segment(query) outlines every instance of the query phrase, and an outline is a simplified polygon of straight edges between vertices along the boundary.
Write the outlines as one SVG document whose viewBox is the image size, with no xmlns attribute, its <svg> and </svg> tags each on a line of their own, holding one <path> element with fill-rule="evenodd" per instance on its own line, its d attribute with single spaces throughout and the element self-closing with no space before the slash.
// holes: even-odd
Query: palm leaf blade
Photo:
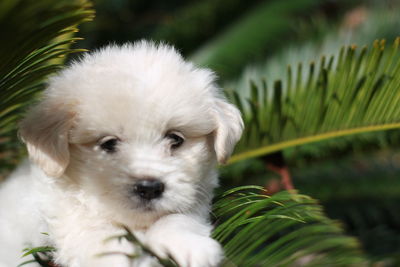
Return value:
<svg viewBox="0 0 400 267">
<path fill-rule="evenodd" d="M 252 105 L 244 105 L 240 108 L 244 117 L 246 128 L 244 136 L 237 147 L 230 163 L 247 158 L 259 156 L 294 146 L 344 136 L 362 133 L 400 128 L 400 110 L 398 106 L 400 95 L 399 85 L 400 73 L 400 54 L 398 48 L 398 39 L 391 48 L 384 48 L 384 42 L 376 41 L 371 49 L 364 48 L 360 51 L 354 46 L 341 50 L 337 58 L 336 67 L 331 67 L 332 61 L 326 62 L 324 56 L 318 64 L 310 63 L 309 74 L 305 75 L 300 63 L 297 72 L 294 76 L 296 81 L 294 86 L 291 81 L 293 74 L 289 67 L 286 85 L 276 80 L 273 92 L 268 92 L 273 98 L 265 100 L 254 93 L 254 82 L 251 87 L 252 92 L 251 97 Z M 261 131 L 271 137 L 267 139 L 255 131 L 252 121 L 259 118 L 263 118 Z M 263 90 L 260 82 L 256 86 L 259 91 Z M 240 98 L 245 99 L 242 92 Z M 281 90 L 276 89 L 283 86 Z"/>
<path fill-rule="evenodd" d="M 360 252 L 358 242 L 353 238 L 345 236 L 337 223 L 327 218 L 322 212 L 316 201 L 306 196 L 286 192 L 282 192 L 272 196 L 263 195 L 253 187 L 247 189 L 243 187 L 238 191 L 233 191 L 229 194 L 225 194 L 214 206 L 214 212 L 222 222 L 216 227 L 213 236 L 223 244 L 227 258 L 238 266 L 288 266 L 308 258 L 310 263 L 302 266 L 313 266 L 311 265 L 339 263 L 343 266 L 365 262 Z M 225 211 L 230 204 L 230 212 Z M 231 218 L 228 214 L 234 214 Z"/>
</svg>

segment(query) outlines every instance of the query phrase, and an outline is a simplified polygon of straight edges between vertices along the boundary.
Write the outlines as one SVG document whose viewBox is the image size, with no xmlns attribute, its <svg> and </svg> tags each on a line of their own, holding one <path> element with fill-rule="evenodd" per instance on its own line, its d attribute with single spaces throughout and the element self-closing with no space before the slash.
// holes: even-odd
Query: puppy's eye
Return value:
<svg viewBox="0 0 400 267">
<path fill-rule="evenodd" d="M 108 153 L 112 153 L 116 151 L 119 140 L 119 139 L 113 136 L 108 136 L 103 138 L 99 141 L 99 145 L 102 150 Z"/>
<path fill-rule="evenodd" d="M 180 133 L 174 132 L 168 132 L 165 137 L 170 140 L 171 144 L 171 148 L 174 149 L 178 148 L 179 147 L 184 143 L 184 139 L 182 135 Z"/>
</svg>

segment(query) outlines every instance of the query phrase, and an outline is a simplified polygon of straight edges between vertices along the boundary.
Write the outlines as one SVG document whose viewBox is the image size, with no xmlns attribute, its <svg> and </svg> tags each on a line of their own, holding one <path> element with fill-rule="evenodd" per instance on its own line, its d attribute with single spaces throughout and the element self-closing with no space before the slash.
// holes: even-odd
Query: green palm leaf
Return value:
<svg viewBox="0 0 400 267">
<path fill-rule="evenodd" d="M 5 168 L 10 167 L 18 160 L 19 148 L 15 139 L 16 122 L 20 117 L 25 107 L 44 86 L 43 82 L 44 78 L 61 67 L 62 58 L 71 53 L 82 51 L 82 49 L 69 49 L 70 45 L 79 38 L 73 38 L 73 33 L 77 31 L 76 25 L 93 18 L 94 13 L 87 0 L 78 0 L 70 1 L 66 0 L 58 1 L 44 0 L 40 1 L 32 0 L 4 0 L 0 5 L 0 22 L 3 42 L 0 43 L 0 149 L 0 167 Z"/>
<path fill-rule="evenodd" d="M 337 137 L 367 132 L 400 128 L 400 110 L 398 106 L 400 95 L 399 85 L 400 75 L 399 47 L 400 39 L 397 39 L 390 48 L 385 48 L 385 41 L 375 41 L 373 47 L 358 49 L 354 46 L 342 48 L 338 55 L 327 58 L 322 57 L 318 64 L 311 62 L 306 72 L 300 62 L 295 72 L 289 65 L 286 81 L 275 81 L 273 86 L 269 87 L 265 81 L 252 82 L 250 97 L 243 97 L 236 91 L 227 91 L 228 96 L 242 111 L 246 127 L 246 130 L 230 162 L 274 152 L 290 147 Z"/>
<path fill-rule="evenodd" d="M 222 243 L 228 260 L 233 262 L 237 266 L 293 266 L 302 262 L 301 266 L 331 266 L 335 264 L 339 266 L 349 266 L 353 264 L 359 264 L 366 260 L 362 258 L 357 240 L 343 235 L 341 228 L 333 221 L 329 219 L 322 213 L 321 208 L 314 200 L 306 196 L 286 192 L 282 192 L 272 196 L 264 195 L 261 188 L 246 186 L 233 189 L 224 194 L 214 205 L 214 213 L 220 221 L 214 232 L 214 237 Z"/>
</svg>

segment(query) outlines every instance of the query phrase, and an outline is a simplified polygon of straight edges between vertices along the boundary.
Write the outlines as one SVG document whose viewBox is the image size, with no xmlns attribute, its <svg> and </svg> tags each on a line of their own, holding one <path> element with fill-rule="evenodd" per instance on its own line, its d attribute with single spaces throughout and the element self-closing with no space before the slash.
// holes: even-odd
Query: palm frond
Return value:
<svg viewBox="0 0 400 267">
<path fill-rule="evenodd" d="M 306 71 L 300 62 L 295 71 L 289 65 L 286 80 L 276 80 L 271 88 L 266 81 L 252 81 L 250 97 L 243 97 L 233 90 L 227 91 L 228 95 L 241 110 L 245 121 L 246 130 L 230 162 L 274 152 L 290 147 L 353 134 L 400 128 L 400 110 L 398 106 L 400 98 L 399 81 L 400 77 L 399 44 L 399 37 L 390 48 L 385 48 L 385 41 L 375 41 L 372 48 L 365 47 L 359 50 L 356 46 L 343 47 L 336 56 L 322 57 L 318 63 L 311 62 Z"/>
<path fill-rule="evenodd" d="M 359 245 L 356 239 L 345 236 L 338 224 L 325 216 L 316 201 L 306 196 L 287 192 L 282 192 L 272 196 L 266 196 L 257 186 L 235 188 L 226 192 L 214 205 L 214 213 L 220 221 L 214 232 L 214 237 L 223 244 L 227 258 L 237 266 L 293 266 L 297 264 L 301 266 L 330 266 L 334 264 L 341 266 L 350 266 L 354 264 L 360 264 L 365 261 L 359 249 Z"/>
<path fill-rule="evenodd" d="M 73 38 L 73 34 L 77 31 L 77 25 L 93 18 L 94 12 L 87 0 L 78 0 L 70 1 L 66 0 L 58 1 L 44 0 L 40 1 L 30 0 L 13 1 L 4 0 L 1 7 L 0 20 L 2 39 L 0 46 L 0 131 L 0 165 L 3 169 L 13 165 L 18 158 L 19 148 L 15 140 L 16 122 L 20 117 L 27 104 L 31 103 L 36 94 L 44 88 L 43 80 L 47 76 L 61 68 L 62 58 L 69 54 L 82 51 L 82 49 L 69 49 L 70 45 L 80 38 Z"/>
</svg>

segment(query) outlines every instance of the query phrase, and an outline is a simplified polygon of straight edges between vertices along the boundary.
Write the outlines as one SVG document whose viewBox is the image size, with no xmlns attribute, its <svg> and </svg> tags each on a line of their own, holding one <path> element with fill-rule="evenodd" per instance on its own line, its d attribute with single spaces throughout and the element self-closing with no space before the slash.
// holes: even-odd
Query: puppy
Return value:
<svg viewBox="0 0 400 267">
<path fill-rule="evenodd" d="M 119 46 L 112 45 L 85 56 L 49 80 L 48 87 L 39 103 L 29 111 L 20 126 L 20 137 L 26 143 L 31 163 L 24 162 L 0 188 L 0 266 L 5 267 L 15 266 L 21 262 L 21 252 L 25 247 L 55 246 L 54 258 L 56 264 L 67 267 L 156 266 L 153 258 L 138 258 L 131 263 L 127 257 L 119 255 L 98 257 L 99 253 L 114 251 L 125 253 L 136 253 L 131 243 L 116 240 L 108 242 L 103 240 L 120 233 L 119 224 L 127 226 L 160 257 L 171 256 L 180 266 L 201 267 L 218 266 L 223 256 L 221 246 L 210 237 L 211 226 L 208 220 L 213 189 L 217 186 L 216 163 L 225 163 L 242 133 L 243 125 L 239 110 L 225 100 L 215 82 L 215 76 L 210 70 L 197 68 L 192 64 L 187 62 L 170 46 L 143 41 L 138 43 Z"/>
</svg>

